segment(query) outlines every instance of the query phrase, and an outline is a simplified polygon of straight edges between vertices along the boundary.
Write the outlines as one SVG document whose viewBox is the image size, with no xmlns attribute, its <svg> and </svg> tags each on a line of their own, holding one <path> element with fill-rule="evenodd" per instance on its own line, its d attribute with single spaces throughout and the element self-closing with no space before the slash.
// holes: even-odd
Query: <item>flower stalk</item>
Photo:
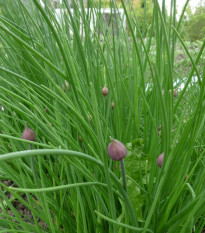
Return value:
<svg viewBox="0 0 205 233">
<path fill-rule="evenodd" d="M 121 165 L 122 175 L 123 187 L 126 192 L 127 192 L 127 185 L 126 172 L 124 163 L 124 159 L 123 158 L 120 162 Z"/>
</svg>

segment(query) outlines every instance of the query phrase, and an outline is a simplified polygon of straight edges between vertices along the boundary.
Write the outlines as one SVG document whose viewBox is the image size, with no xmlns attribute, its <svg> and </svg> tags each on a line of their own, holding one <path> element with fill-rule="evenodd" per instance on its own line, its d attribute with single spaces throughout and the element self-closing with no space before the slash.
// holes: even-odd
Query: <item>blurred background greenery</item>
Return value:
<svg viewBox="0 0 205 233">
<path fill-rule="evenodd" d="M 185 12 L 185 16 L 183 20 L 183 23 L 181 35 L 182 36 L 184 40 L 195 41 L 200 40 L 204 40 L 205 38 L 205 2 L 201 1 L 196 7 L 195 9 L 192 9 L 190 5 L 189 4 Z M 153 4 L 152 0 L 146 0 L 148 1 L 140 0 L 132 0 L 133 6 L 129 13 L 132 15 L 133 13 L 137 16 L 141 29 L 144 30 L 144 33 L 147 32 L 152 22 Z M 111 7 L 110 2 L 111 1 L 107 0 L 102 1 L 103 0 L 100 1 L 103 7 L 107 7 L 107 8 Z M 94 5 L 99 3 L 99 0 L 89 0 L 87 1 L 90 7 Z M 121 2 L 122 1 L 118 0 L 116 2 L 119 7 L 121 7 Z M 144 14 L 146 14 L 146 22 L 144 22 Z M 146 3 L 146 7 L 145 9 L 145 5 Z M 146 13 L 145 11 L 146 8 Z"/>
</svg>

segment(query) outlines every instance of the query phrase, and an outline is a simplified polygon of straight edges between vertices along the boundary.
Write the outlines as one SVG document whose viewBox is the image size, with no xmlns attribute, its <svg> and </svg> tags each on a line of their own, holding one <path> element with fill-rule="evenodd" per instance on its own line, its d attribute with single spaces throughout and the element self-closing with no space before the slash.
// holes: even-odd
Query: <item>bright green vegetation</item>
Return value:
<svg viewBox="0 0 205 233">
<path fill-rule="evenodd" d="M 190 38 L 188 39 L 192 41 L 199 40 L 204 40 L 205 38 L 205 2 L 203 1 L 201 1 L 193 12 L 193 10 L 189 4 L 186 10 L 186 16 L 184 20 L 185 31 L 183 31 L 182 36 L 183 34 L 183 38 Z"/>
<path fill-rule="evenodd" d="M 113 233 L 144 232 L 165 233 L 201 233 L 205 223 L 205 150 L 204 146 L 205 138 L 204 124 L 205 116 L 205 91 L 204 42 L 193 46 L 182 40 L 180 34 L 184 10 L 178 23 L 175 18 L 176 12 L 175 1 L 172 1 L 172 12 L 168 19 L 164 7 L 161 11 L 156 0 L 154 2 L 152 24 L 142 37 L 138 19 L 127 14 L 127 10 L 131 11 L 131 6 L 121 2 L 127 17 L 127 29 L 124 29 L 119 18 L 111 17 L 109 29 L 103 21 L 102 15 L 97 14 L 99 28 L 92 32 L 89 27 L 92 14 L 85 14 L 82 1 L 80 7 L 73 1 L 75 13 L 73 17 L 68 17 L 71 13 L 66 0 L 61 7 L 66 9 L 59 23 L 54 16 L 54 9 L 48 0 L 44 0 L 45 8 L 40 5 L 38 0 L 29 0 L 25 3 L 19 0 L 0 0 L 0 104 L 5 109 L 0 111 L 0 187 L 0 232 L 55 233 L 63 232 L 94 233 L 108 232 Z M 107 153 L 107 147 L 110 142 L 110 136 L 122 142 L 127 146 L 128 154 L 124 161 L 127 177 L 127 193 L 123 188 L 119 162 L 112 161 Z M 26 124 L 35 132 L 36 142 L 25 141 L 21 138 Z M 161 169 L 157 166 L 157 156 L 163 152 L 165 153 L 164 163 Z M 109 88 L 109 94 L 105 97 L 100 93 L 105 84 Z M 30 214 L 22 215 L 18 206 L 24 206 Z M 112 21 L 117 25 L 116 35 L 112 31 Z M 12 180 L 13 186 L 5 185 L 5 180 Z M 192 83 L 192 76 L 198 76 L 198 80 Z M 115 0 L 111 4 L 116 14 Z M 70 91 L 65 84 L 65 79 L 69 83 Z M 29 151 L 29 144 L 33 144 L 33 149 Z M 184 81 L 184 90 L 179 88 Z M 180 47 L 181 61 L 177 49 Z M 114 110 L 110 107 L 114 100 Z M 159 124 L 163 129 L 158 132 Z M 178 91 L 174 98 L 174 89 Z M 96 7 L 102 6 L 100 1 Z"/>
</svg>

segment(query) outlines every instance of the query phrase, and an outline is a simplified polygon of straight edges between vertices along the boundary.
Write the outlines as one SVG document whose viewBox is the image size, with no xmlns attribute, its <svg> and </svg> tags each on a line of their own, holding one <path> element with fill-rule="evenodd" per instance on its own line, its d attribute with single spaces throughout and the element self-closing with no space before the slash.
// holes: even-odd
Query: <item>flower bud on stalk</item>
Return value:
<svg viewBox="0 0 205 233">
<path fill-rule="evenodd" d="M 112 101 L 111 106 L 112 109 L 114 109 L 114 101 Z"/>
<path fill-rule="evenodd" d="M 111 159 L 115 161 L 120 161 L 122 173 L 123 187 L 126 192 L 127 190 L 127 186 L 126 175 L 124 162 L 124 158 L 125 158 L 127 154 L 127 150 L 124 144 L 117 140 L 112 138 L 109 139 L 111 139 L 111 143 L 108 146 L 108 153 Z"/>
<path fill-rule="evenodd" d="M 35 134 L 33 130 L 27 127 L 27 124 L 26 127 L 23 133 L 22 138 L 26 140 L 33 141 L 35 141 Z M 35 184 L 37 185 L 37 173 L 36 169 L 35 164 L 34 156 L 31 156 L 31 166 L 32 172 L 33 170 Z M 29 144 L 30 151 L 31 150 L 33 149 L 33 144 Z"/>
<path fill-rule="evenodd" d="M 70 91 L 70 87 L 68 82 L 65 80 L 65 84 L 67 88 L 68 91 Z"/>
<path fill-rule="evenodd" d="M 108 146 L 108 153 L 112 160 L 116 161 L 120 161 L 120 160 L 124 159 L 124 156 L 125 158 L 127 154 L 127 150 L 124 144 L 119 141 L 115 139 L 111 139 L 112 141 Z"/>
<path fill-rule="evenodd" d="M 22 137 L 24 140 L 35 141 L 35 134 L 32 129 L 31 129 L 26 126 L 26 127 L 22 135 Z"/>
<path fill-rule="evenodd" d="M 164 157 L 164 152 L 158 156 L 157 161 L 158 166 L 161 168 L 163 163 Z"/>
<path fill-rule="evenodd" d="M 81 144 L 82 142 L 82 137 L 79 135 L 78 139 Z"/>
<path fill-rule="evenodd" d="M 188 179 L 189 175 L 188 177 L 188 174 L 186 174 L 184 180 L 184 181 Z"/>
<path fill-rule="evenodd" d="M 178 90 L 174 89 L 174 97 L 177 97 L 177 91 Z"/>
<path fill-rule="evenodd" d="M 105 85 L 102 90 L 102 95 L 104 96 L 108 95 L 108 88 L 105 86 L 107 85 Z"/>
<path fill-rule="evenodd" d="M 89 112 L 88 114 L 88 121 L 91 122 L 92 120 L 92 116 Z"/>
</svg>

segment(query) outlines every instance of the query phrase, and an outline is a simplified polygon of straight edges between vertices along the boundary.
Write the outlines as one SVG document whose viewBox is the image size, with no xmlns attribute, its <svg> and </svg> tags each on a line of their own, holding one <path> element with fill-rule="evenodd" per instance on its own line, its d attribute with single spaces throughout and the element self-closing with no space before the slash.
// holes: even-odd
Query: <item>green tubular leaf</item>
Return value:
<svg viewBox="0 0 205 233">
<path fill-rule="evenodd" d="M 113 223 L 124 228 L 132 230 L 132 231 L 141 232 L 145 229 L 143 228 L 139 228 L 125 224 L 121 223 L 110 218 L 103 215 L 96 210 L 95 209 L 95 213 L 101 217 L 101 218 L 105 219 L 105 220 Z M 147 229 L 146 232 L 151 232 L 153 233 L 153 231 L 149 229 Z"/>
<path fill-rule="evenodd" d="M 33 193 L 50 192 L 60 190 L 74 188 L 86 186 L 93 186 L 98 185 L 96 186 L 100 185 L 99 186 L 107 187 L 107 185 L 99 182 L 88 182 L 84 183 L 79 183 L 64 185 L 54 187 L 44 188 L 35 189 L 17 188 L 10 187 L 8 188 L 14 191 L 26 193 Z"/>
</svg>

